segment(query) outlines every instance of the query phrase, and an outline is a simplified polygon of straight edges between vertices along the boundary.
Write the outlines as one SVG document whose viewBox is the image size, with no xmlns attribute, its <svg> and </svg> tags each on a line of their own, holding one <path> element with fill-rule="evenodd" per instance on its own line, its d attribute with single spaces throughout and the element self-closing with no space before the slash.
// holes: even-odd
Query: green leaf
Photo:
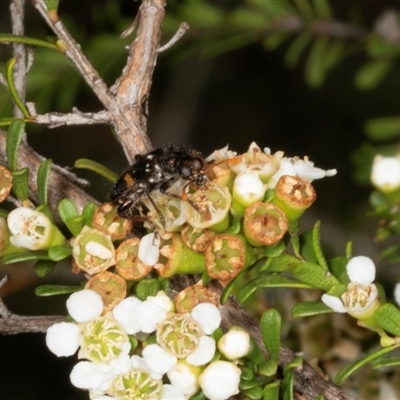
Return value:
<svg viewBox="0 0 400 400">
<path fill-rule="evenodd" d="M 292 33 L 286 32 L 272 32 L 274 33 L 269 33 L 263 41 L 263 45 L 266 50 L 271 51 L 275 50 L 278 47 L 292 36 Z"/>
<path fill-rule="evenodd" d="M 28 168 L 23 168 L 12 172 L 13 178 L 13 185 L 12 190 L 18 199 L 22 201 L 27 200 L 29 197 L 29 172 Z"/>
<path fill-rule="evenodd" d="M 78 210 L 74 202 L 69 199 L 62 199 L 58 205 L 59 214 L 62 220 L 74 236 L 78 235 L 82 229 L 82 219 L 79 214 Z"/>
<path fill-rule="evenodd" d="M 269 354 L 271 359 L 278 362 L 280 353 L 280 346 L 281 324 L 281 317 L 278 311 L 274 309 L 270 309 L 262 315 L 260 323 L 261 332 L 264 344 Z"/>
<path fill-rule="evenodd" d="M 321 289 L 326 292 L 330 290 L 333 286 L 340 284 L 336 277 L 332 275 L 329 271 L 319 265 L 314 263 L 304 262 L 297 267 L 292 273 L 294 277 L 300 281 L 305 283 L 311 286 L 316 289 Z"/>
<path fill-rule="evenodd" d="M 94 213 L 98 206 L 96 203 L 90 202 L 84 206 L 82 213 L 82 225 L 92 227 L 92 221 Z"/>
<path fill-rule="evenodd" d="M 310 86 L 314 88 L 319 88 L 322 84 L 325 78 L 326 70 L 325 58 L 328 46 L 329 39 L 326 37 L 317 37 L 311 47 L 307 60 L 305 68 L 305 73 L 307 81 Z"/>
<path fill-rule="evenodd" d="M 20 43 L 25 44 L 31 46 L 42 47 L 49 48 L 54 50 L 61 51 L 65 52 L 65 49 L 53 43 L 35 38 L 24 36 L 10 34 L 6 34 L 2 33 L 1 35 L 0 33 L 0 44 L 1 42 L 14 43 Z"/>
<path fill-rule="evenodd" d="M 335 379 L 336 383 L 339 384 L 343 383 L 352 373 L 359 369 L 366 364 L 373 361 L 378 358 L 396 349 L 400 345 L 396 345 L 387 347 L 370 354 L 363 358 L 347 366 L 340 371 L 337 375 Z"/>
<path fill-rule="evenodd" d="M 155 279 L 146 279 L 139 281 L 139 282 L 136 287 L 136 295 L 139 299 L 143 301 L 147 299 L 148 296 L 156 296 L 159 290 L 159 282 Z"/>
<path fill-rule="evenodd" d="M 7 218 L 9 214 L 9 211 L 2 209 L 0 209 L 0 217 L 2 217 Z"/>
<path fill-rule="evenodd" d="M 48 184 L 49 176 L 51 169 L 52 161 L 51 159 L 47 159 L 41 163 L 38 169 L 37 178 L 38 194 L 39 200 L 39 204 L 47 204 L 48 200 Z"/>
<path fill-rule="evenodd" d="M 47 285 L 42 285 L 37 287 L 35 290 L 35 294 L 38 296 L 43 297 L 56 295 L 69 294 L 82 290 L 82 286 L 75 286 L 57 285 L 45 284 Z"/>
<path fill-rule="evenodd" d="M 75 161 L 74 167 L 76 168 L 80 168 L 90 170 L 104 177 L 109 180 L 109 181 L 114 182 L 118 179 L 118 175 L 106 167 L 99 163 L 89 159 L 83 158 Z"/>
<path fill-rule="evenodd" d="M 51 260 L 55 261 L 59 261 L 64 259 L 68 257 L 72 254 L 72 250 L 71 247 L 67 246 L 54 246 L 49 249 L 48 253 Z"/>
<path fill-rule="evenodd" d="M 291 68 L 295 67 L 298 62 L 301 55 L 305 50 L 310 43 L 312 39 L 312 37 L 307 31 L 303 31 L 293 40 L 288 49 L 285 56 L 285 64 Z"/>
<path fill-rule="evenodd" d="M 301 260 L 293 256 L 286 253 L 282 253 L 279 257 L 270 258 L 266 260 L 262 266 L 260 267 L 260 271 L 277 272 L 283 272 L 295 270 L 294 269 L 303 262 Z"/>
<path fill-rule="evenodd" d="M 301 252 L 300 250 L 301 257 L 305 260 L 309 262 L 317 263 L 318 262 L 317 257 L 315 253 L 313 238 L 314 240 L 313 231 L 314 230 L 310 230 L 301 234 L 299 237 Z"/>
<path fill-rule="evenodd" d="M 400 53 L 400 47 L 398 43 L 390 43 L 381 36 L 377 34 L 370 34 L 367 41 L 366 46 L 367 51 L 369 55 L 373 58 L 386 58 L 397 57 Z"/>
<path fill-rule="evenodd" d="M 306 19 L 310 19 L 313 15 L 313 10 L 310 4 L 309 0 L 293 0 L 294 3 L 300 14 Z"/>
<path fill-rule="evenodd" d="M 329 269 L 336 278 L 342 283 L 346 284 L 350 283 L 350 280 L 347 274 L 347 272 L 346 267 L 348 263 L 348 259 L 346 257 L 340 256 L 335 258 L 328 261 Z"/>
<path fill-rule="evenodd" d="M 264 262 L 264 258 L 260 258 L 262 259 L 257 260 L 248 267 L 240 272 L 234 279 L 230 281 L 223 291 L 220 298 L 220 302 L 221 304 L 225 304 L 231 294 L 239 287 L 243 287 L 244 285 L 244 281 L 248 275 L 249 272 L 254 269 L 259 268 L 260 265 Z"/>
<path fill-rule="evenodd" d="M 290 3 L 286 0 L 272 1 L 268 1 L 248 0 L 248 2 L 266 13 L 264 14 L 271 19 L 278 19 L 286 17 L 291 14 L 295 14 L 295 11 Z"/>
<path fill-rule="evenodd" d="M 333 310 L 320 301 L 317 301 L 313 302 L 302 302 L 297 304 L 292 308 L 291 313 L 292 317 L 296 318 L 300 317 L 304 317 L 318 315 L 322 314 L 333 313 Z"/>
<path fill-rule="evenodd" d="M 23 101 L 20 97 L 15 85 L 14 78 L 13 70 L 16 63 L 16 58 L 12 58 L 7 64 L 7 68 L 6 75 L 9 90 L 16 104 L 21 111 L 25 118 L 29 118 L 30 116 L 29 112 L 26 107 Z"/>
<path fill-rule="evenodd" d="M 399 366 L 400 364 L 400 357 L 396 356 L 398 357 L 385 357 L 379 358 L 375 360 L 371 363 L 372 368 L 375 369 L 389 367 Z"/>
<path fill-rule="evenodd" d="M 283 399 L 286 400 L 292 400 L 294 399 L 293 395 L 294 377 L 294 372 L 296 368 L 301 366 L 303 361 L 301 357 L 296 357 L 293 361 L 286 365 L 283 369 L 283 373 L 284 377 L 282 385 L 283 387 Z"/>
<path fill-rule="evenodd" d="M 48 257 L 47 252 L 41 251 L 32 252 L 23 250 L 19 253 L 15 253 L 7 255 L 3 257 L 2 258 L 2 263 L 5 264 L 10 264 L 19 262 L 23 262 L 35 260 L 49 260 L 49 255 Z"/>
<path fill-rule="evenodd" d="M 281 382 L 281 381 L 278 380 L 268 384 L 264 387 L 263 394 L 263 400 L 279 400 L 279 390 Z"/>
<path fill-rule="evenodd" d="M 182 14 L 182 18 L 189 23 L 189 25 L 196 27 L 197 26 L 203 28 L 215 28 L 220 26 L 223 22 L 225 16 L 222 10 L 217 6 L 207 2 L 203 0 L 198 0 L 194 2 L 183 3 L 180 10 Z"/>
<path fill-rule="evenodd" d="M 257 10 L 246 8 L 237 8 L 231 12 L 228 19 L 229 23 L 238 28 L 249 30 L 265 29 L 268 25 L 265 16 Z"/>
<path fill-rule="evenodd" d="M 275 274 L 268 275 L 263 275 L 255 279 L 257 288 L 274 287 L 284 287 L 304 289 L 312 289 L 313 287 L 307 284 L 302 283 L 281 275 Z"/>
<path fill-rule="evenodd" d="M 43 277 L 47 275 L 51 272 L 52 272 L 55 267 L 57 263 L 51 260 L 40 260 L 35 263 L 34 267 L 34 271 L 38 277 Z"/>
<path fill-rule="evenodd" d="M 17 166 L 18 148 L 21 141 L 24 135 L 25 131 L 25 123 L 21 120 L 17 120 L 12 122 L 8 129 L 7 134 L 6 141 L 6 151 L 9 171 L 13 172 L 17 170 Z"/>
<path fill-rule="evenodd" d="M 355 84 L 358 89 L 363 90 L 370 90 L 376 88 L 385 78 L 388 74 L 392 67 L 393 61 L 388 59 L 377 59 L 379 60 L 374 60 L 366 64 L 356 73 L 355 78 Z"/>
<path fill-rule="evenodd" d="M 317 18 L 327 19 L 331 18 L 332 14 L 329 2 L 326 0 L 312 0 L 312 2 L 315 14 Z"/>
<path fill-rule="evenodd" d="M 380 141 L 397 140 L 400 134 L 400 117 L 387 117 L 381 118 L 369 119 L 366 123 L 364 127 L 365 134 L 372 140 Z"/>
<path fill-rule="evenodd" d="M 238 300 L 241 304 L 245 302 L 258 288 L 257 283 L 256 285 L 257 278 L 255 278 L 242 287 L 237 295 Z M 225 295 L 224 299 L 226 303 L 227 298 Z"/>
<path fill-rule="evenodd" d="M 317 221 L 312 232 L 313 234 L 312 239 L 313 241 L 314 253 L 317 259 L 318 264 L 324 268 L 324 269 L 328 270 L 328 266 L 324 256 L 323 253 L 321 245 L 320 236 L 320 232 L 321 222 Z"/>
<path fill-rule="evenodd" d="M 253 364 L 258 365 L 265 363 L 265 358 L 263 353 L 256 342 L 253 337 L 250 337 L 250 349 L 248 355 L 245 357 L 250 360 Z"/>
<path fill-rule="evenodd" d="M 396 336 L 400 336 L 400 311 L 397 307 L 392 304 L 387 303 L 383 305 L 374 313 L 374 317 L 376 321 L 382 328 L 388 332 L 393 334 Z"/>
<path fill-rule="evenodd" d="M 277 372 L 279 366 L 277 361 L 273 360 L 267 360 L 262 363 L 262 364 L 258 366 L 258 373 L 264 376 L 269 377 L 273 377 Z"/>
<path fill-rule="evenodd" d="M 262 388 L 258 386 L 248 390 L 243 390 L 243 395 L 247 398 L 251 400 L 258 400 L 262 398 L 263 394 L 263 390 Z"/>
<path fill-rule="evenodd" d="M 266 246 L 264 250 L 264 256 L 267 257 L 277 257 L 281 255 L 285 249 L 286 248 L 286 244 L 282 241 L 279 241 L 279 242 L 271 246 Z"/>
</svg>

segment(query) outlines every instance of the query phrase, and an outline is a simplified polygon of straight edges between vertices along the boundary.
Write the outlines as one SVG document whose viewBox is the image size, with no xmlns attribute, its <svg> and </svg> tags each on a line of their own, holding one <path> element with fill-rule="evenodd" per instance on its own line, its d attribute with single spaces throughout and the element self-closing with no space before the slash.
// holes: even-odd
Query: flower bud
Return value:
<svg viewBox="0 0 400 400">
<path fill-rule="evenodd" d="M 107 270 L 111 266 L 115 264 L 115 250 L 112 242 L 110 236 L 99 231 L 85 226 L 77 237 L 73 241 L 73 248 L 72 253 L 76 264 L 78 268 L 91 275 Z"/>
<path fill-rule="evenodd" d="M 229 360 L 235 360 L 244 357 L 249 353 L 250 349 L 250 336 L 248 332 L 241 327 L 237 326 L 232 326 L 227 333 L 222 336 L 218 341 L 218 348 L 223 355 Z"/>
<path fill-rule="evenodd" d="M 4 166 L 0 165 L 0 202 L 4 201 L 8 196 L 11 190 L 12 186 L 12 175 L 10 171 L 6 168 Z"/>
<path fill-rule="evenodd" d="M 275 186 L 275 197 L 270 201 L 279 207 L 285 213 L 287 218 L 290 222 L 298 219 L 303 213 L 316 199 L 316 194 L 312 185 L 306 180 L 296 176 L 282 175 Z"/>
<path fill-rule="evenodd" d="M 189 364 L 184 360 L 179 360 L 177 364 L 169 371 L 167 373 L 168 378 L 173 385 L 181 389 L 185 395 L 189 398 L 193 395 L 199 391 L 198 377 L 203 369 Z"/>
<path fill-rule="evenodd" d="M 233 207 L 238 215 L 243 216 L 245 208 L 254 203 L 263 199 L 267 187 L 261 180 L 257 174 L 253 173 L 246 172 L 238 175 L 235 179 L 233 189 Z M 235 207 L 235 202 L 237 204 Z M 242 210 L 240 213 L 240 209 Z"/>
<path fill-rule="evenodd" d="M 117 208 L 112 205 L 112 203 L 102 203 L 95 211 L 92 220 L 93 227 L 98 230 L 110 236 L 112 240 L 117 240 L 122 239 L 131 231 L 132 227 L 132 221 L 121 217 L 117 213 Z"/>
<path fill-rule="evenodd" d="M 265 202 L 256 202 L 246 209 L 244 219 L 244 232 L 247 239 L 253 246 L 270 246 L 280 241 L 288 230 L 289 223 L 283 211 L 274 204 Z"/>
<path fill-rule="evenodd" d="M 200 387 L 207 398 L 215 400 L 226 400 L 239 392 L 239 385 L 241 373 L 241 369 L 231 362 L 218 360 L 208 365 L 204 370 L 198 379 Z"/>
<path fill-rule="evenodd" d="M 380 155 L 376 155 L 373 161 L 371 176 L 371 180 L 374 186 L 379 190 L 385 193 L 391 193 L 397 191 L 400 187 L 400 156 L 398 155 L 395 157 L 384 157 Z"/>
</svg>

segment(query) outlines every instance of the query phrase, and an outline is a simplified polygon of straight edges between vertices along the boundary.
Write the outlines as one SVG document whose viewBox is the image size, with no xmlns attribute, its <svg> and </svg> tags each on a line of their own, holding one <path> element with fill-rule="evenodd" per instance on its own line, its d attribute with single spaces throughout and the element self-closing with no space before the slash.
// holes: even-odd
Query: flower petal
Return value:
<svg viewBox="0 0 400 400">
<path fill-rule="evenodd" d="M 352 258 L 349 262 L 346 267 L 348 275 L 352 283 L 358 283 L 364 286 L 369 286 L 375 279 L 375 274 L 376 270 L 374 262 L 368 257 L 364 256 L 358 256 Z"/>
<path fill-rule="evenodd" d="M 78 322 L 87 322 L 93 320 L 101 315 L 103 308 L 103 302 L 100 295 L 96 292 L 92 290 L 86 289 L 74 293 L 68 298 L 67 303 L 67 308 L 69 313 L 74 320 Z"/>
<path fill-rule="evenodd" d="M 46 338 L 46 342 L 47 346 L 53 353 L 59 357 L 66 356 L 71 356 L 78 350 L 80 342 L 80 331 L 77 325 L 73 323 L 61 322 L 51 326 L 47 329 Z"/>
<path fill-rule="evenodd" d="M 194 307 L 191 313 L 192 318 L 199 324 L 205 334 L 210 334 L 216 330 L 220 326 L 221 320 L 221 314 L 218 308 L 214 304 L 210 303 L 201 303 Z"/>
<path fill-rule="evenodd" d="M 321 298 L 322 302 L 332 309 L 334 311 L 340 313 L 346 313 L 347 311 L 342 302 L 338 297 L 326 294 L 323 294 Z"/>
</svg>

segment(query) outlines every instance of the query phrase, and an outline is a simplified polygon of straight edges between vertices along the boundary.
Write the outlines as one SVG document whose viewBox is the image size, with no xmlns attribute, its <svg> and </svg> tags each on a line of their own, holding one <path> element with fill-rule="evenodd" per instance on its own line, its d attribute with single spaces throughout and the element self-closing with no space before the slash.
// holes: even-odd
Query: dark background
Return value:
<svg viewBox="0 0 400 400">
<path fill-rule="evenodd" d="M 287 156 L 308 155 L 315 164 L 325 169 L 338 168 L 337 176 L 314 183 L 319 199 L 303 220 L 304 227 L 311 227 L 318 218 L 323 220 L 323 240 L 328 252 L 342 256 L 346 241 L 354 240 L 355 254 L 376 256 L 377 250 L 372 241 L 376 221 L 365 217 L 370 187 L 354 180 L 354 155 L 366 139 L 363 133 L 363 126 L 369 118 L 399 114 L 399 94 L 400 70 L 396 64 L 385 80 L 373 91 L 360 91 L 354 84 L 355 73 L 369 59 L 364 51 L 354 52 L 330 72 L 321 88 L 311 89 L 304 78 L 304 59 L 293 70 L 284 66 L 285 43 L 273 52 L 266 51 L 259 41 L 212 57 L 207 55 L 207 43 L 201 40 L 206 29 L 202 30 L 195 26 L 175 47 L 160 55 L 156 68 L 149 103 L 148 132 L 155 147 L 166 143 L 189 144 L 206 154 L 229 143 L 230 147 L 239 152 L 244 152 L 252 141 L 273 151 L 284 150 Z M 0 400 L 70 400 L 87 399 L 87 394 L 71 387 L 68 377 L 76 359 L 58 359 L 45 348 L 43 334 L 26 334 L 0 338 Z M 133 18 L 138 5 L 128 1 L 114 1 L 114 7 L 104 1 L 61 1 L 60 15 L 109 84 L 117 78 L 124 64 L 126 52 L 123 48 L 130 38 L 115 46 L 115 38 Z M 126 161 L 109 128 L 103 126 L 48 129 L 29 126 L 28 142 L 42 155 L 63 166 L 70 166 L 80 157 L 96 159 L 115 171 L 125 170 Z M 37 102 L 38 112 L 69 111 L 74 104 L 82 111 L 100 110 L 101 106 L 62 55 L 48 55 L 49 51 L 38 51 L 29 78 L 28 100 Z M 65 298 L 36 298 L 33 291 L 39 283 L 58 283 L 67 276 L 69 266 L 62 265 L 43 281 L 34 276 L 31 266 L 14 265 L 0 270 L 11 274 L 11 283 L 2 291 L 4 300 L 13 312 L 27 315 L 50 314 L 65 314 Z M 331 1 L 335 17 L 370 29 L 378 15 L 389 7 L 400 8 L 397 1 L 351 1 Z M 51 33 L 29 3 L 27 9 L 27 35 L 43 38 Z M 99 179 L 89 190 L 99 201 L 106 198 L 110 185 L 107 181 Z M 10 32 L 8 17 L 8 1 L 0 0 L 0 32 Z M 0 114 L 10 116 L 9 95 L 0 88 Z M 179 16 L 179 7 L 185 2 L 168 2 L 167 15 Z M 214 5 L 224 10 L 237 6 L 240 2 L 213 1 Z M 0 46 L 0 60 L 6 62 L 11 55 L 8 47 Z M 88 179 L 97 179 L 90 172 L 76 171 L 79 175 Z M 166 32 L 163 43 L 173 34 Z"/>
</svg>

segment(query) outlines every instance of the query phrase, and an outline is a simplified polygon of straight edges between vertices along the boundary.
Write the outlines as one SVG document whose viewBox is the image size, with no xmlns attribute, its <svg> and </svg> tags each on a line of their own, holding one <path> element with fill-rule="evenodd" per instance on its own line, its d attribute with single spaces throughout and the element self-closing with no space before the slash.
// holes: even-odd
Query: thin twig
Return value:
<svg viewBox="0 0 400 400">
<path fill-rule="evenodd" d="M 72 113 L 63 114 L 54 112 L 41 115 L 35 115 L 35 122 L 39 124 L 45 125 L 49 128 L 55 128 L 61 126 L 76 125 L 111 124 L 113 120 L 112 119 L 110 113 L 107 111 L 103 111 L 95 113 L 83 113 L 76 109 L 74 109 Z"/>
<path fill-rule="evenodd" d="M 158 48 L 158 53 L 160 53 L 172 47 L 186 32 L 190 27 L 189 26 L 186 22 L 182 22 L 179 27 L 177 31 L 173 37 L 171 38 L 169 42 L 168 42 L 164 45 Z"/>
<path fill-rule="evenodd" d="M 53 324 L 65 321 L 65 316 L 24 316 L 13 314 L 6 306 L 0 297 L 0 335 L 9 335 L 23 333 L 45 332 Z M 0 288 L 8 282 L 8 276 L 6 275 L 0 280 Z"/>
</svg>

